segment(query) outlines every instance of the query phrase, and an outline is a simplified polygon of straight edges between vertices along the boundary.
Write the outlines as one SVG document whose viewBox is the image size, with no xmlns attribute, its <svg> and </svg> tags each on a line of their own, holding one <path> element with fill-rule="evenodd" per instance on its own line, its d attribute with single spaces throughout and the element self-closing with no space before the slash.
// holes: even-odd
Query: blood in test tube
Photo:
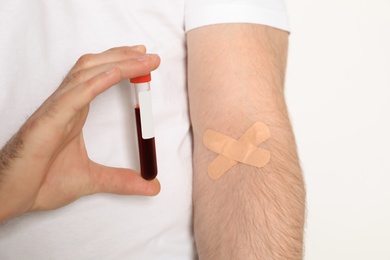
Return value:
<svg viewBox="0 0 390 260">
<path fill-rule="evenodd" d="M 157 166 L 156 153 L 154 132 L 152 110 L 151 105 L 150 86 L 150 82 L 151 78 L 149 73 L 148 75 L 130 79 L 130 82 L 134 84 L 135 90 L 135 95 L 136 103 L 134 108 L 136 121 L 138 142 L 140 165 L 141 171 L 141 175 L 144 179 L 149 180 L 154 179 L 157 175 Z"/>
<path fill-rule="evenodd" d="M 150 180 L 155 178 L 157 174 L 157 165 L 155 145 L 155 138 L 142 139 L 142 133 L 140 113 L 140 108 L 135 106 L 135 115 L 136 119 L 137 131 L 139 151 L 141 174 L 144 179 Z"/>
</svg>

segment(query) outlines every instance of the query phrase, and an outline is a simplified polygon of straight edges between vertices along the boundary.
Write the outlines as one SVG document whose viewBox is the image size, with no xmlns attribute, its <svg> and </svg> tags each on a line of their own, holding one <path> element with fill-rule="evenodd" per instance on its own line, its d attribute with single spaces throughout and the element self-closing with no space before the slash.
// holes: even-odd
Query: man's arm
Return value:
<svg viewBox="0 0 390 260">
<path fill-rule="evenodd" d="M 267 26 L 248 24 L 222 24 L 207 26 L 189 31 L 187 36 L 188 44 L 189 97 L 194 139 L 194 223 L 196 243 L 200 259 L 301 259 L 305 208 L 305 191 L 294 139 L 286 107 L 283 90 L 288 41 L 288 33 Z M 203 143 L 203 135 L 208 128 L 237 139 L 256 122 L 263 122 L 270 128 L 271 137 L 260 146 L 271 152 L 271 160 L 265 167 L 259 168 L 240 163 L 234 166 L 217 180 L 212 180 L 207 174 L 207 167 L 217 155 L 206 148 Z"/>
</svg>

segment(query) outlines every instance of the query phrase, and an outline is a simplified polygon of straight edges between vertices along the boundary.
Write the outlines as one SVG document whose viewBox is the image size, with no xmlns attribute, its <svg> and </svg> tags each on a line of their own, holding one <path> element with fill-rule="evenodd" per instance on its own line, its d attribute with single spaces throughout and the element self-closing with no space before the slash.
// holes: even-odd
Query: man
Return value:
<svg viewBox="0 0 390 260">
<path fill-rule="evenodd" d="M 283 95 L 283 87 L 287 50 L 287 37 L 283 3 L 271 1 L 247 1 L 243 3 L 228 1 L 173 1 L 161 3 L 157 1 L 136 2 L 74 1 L 61 2 L 37 1 L 22 4 L 4 0 L 0 5 L 3 39 L 1 43 L 2 71 L 1 122 L 1 141 L 7 142 L 1 151 L 0 199 L 1 207 L 0 257 L 6 259 L 192 259 L 196 255 L 201 259 L 300 259 L 302 255 L 302 240 L 304 213 L 304 189 L 292 132 Z M 153 100 L 159 180 L 145 181 L 133 170 L 138 168 L 130 88 L 126 79 L 144 75 L 151 71 L 152 75 Z M 221 154 L 208 148 L 203 139 L 208 129 L 238 141 L 257 121 L 269 128 L 270 137 L 263 141 L 260 148 L 270 153 L 270 160 L 262 167 L 249 165 L 245 157 L 216 179 L 211 178 L 207 168 Z M 118 196 L 106 193 L 129 195 L 158 195 L 154 197 Z M 61 84 L 57 83 L 69 67 L 73 67 Z M 24 117 L 31 114 L 28 120 L 23 124 Z M 249 145 L 238 142 L 246 149 Z M 152 54 L 147 54 L 144 44 Z M 193 244 L 192 226 L 195 239 Z"/>
</svg>

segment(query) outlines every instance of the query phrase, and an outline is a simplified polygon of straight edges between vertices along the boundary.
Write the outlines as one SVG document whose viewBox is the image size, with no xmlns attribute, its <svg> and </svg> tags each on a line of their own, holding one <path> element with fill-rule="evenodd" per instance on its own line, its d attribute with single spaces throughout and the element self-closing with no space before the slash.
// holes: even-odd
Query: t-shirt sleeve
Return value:
<svg viewBox="0 0 390 260">
<path fill-rule="evenodd" d="M 207 25 L 225 23 L 250 23 L 267 25 L 269 26 L 288 31 L 289 27 L 288 19 L 284 0 L 187 0 L 185 8 L 185 30 L 188 31 L 195 28 Z"/>
</svg>

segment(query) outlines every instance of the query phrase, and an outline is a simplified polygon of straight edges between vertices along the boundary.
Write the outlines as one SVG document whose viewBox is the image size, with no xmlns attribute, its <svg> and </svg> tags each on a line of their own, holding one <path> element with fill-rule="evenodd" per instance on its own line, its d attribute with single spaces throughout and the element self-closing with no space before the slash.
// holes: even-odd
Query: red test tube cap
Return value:
<svg viewBox="0 0 390 260">
<path fill-rule="evenodd" d="M 149 72 L 149 74 L 142 76 L 134 78 L 131 78 L 130 81 L 132 83 L 143 83 L 150 82 L 151 80 L 151 75 Z"/>
</svg>

